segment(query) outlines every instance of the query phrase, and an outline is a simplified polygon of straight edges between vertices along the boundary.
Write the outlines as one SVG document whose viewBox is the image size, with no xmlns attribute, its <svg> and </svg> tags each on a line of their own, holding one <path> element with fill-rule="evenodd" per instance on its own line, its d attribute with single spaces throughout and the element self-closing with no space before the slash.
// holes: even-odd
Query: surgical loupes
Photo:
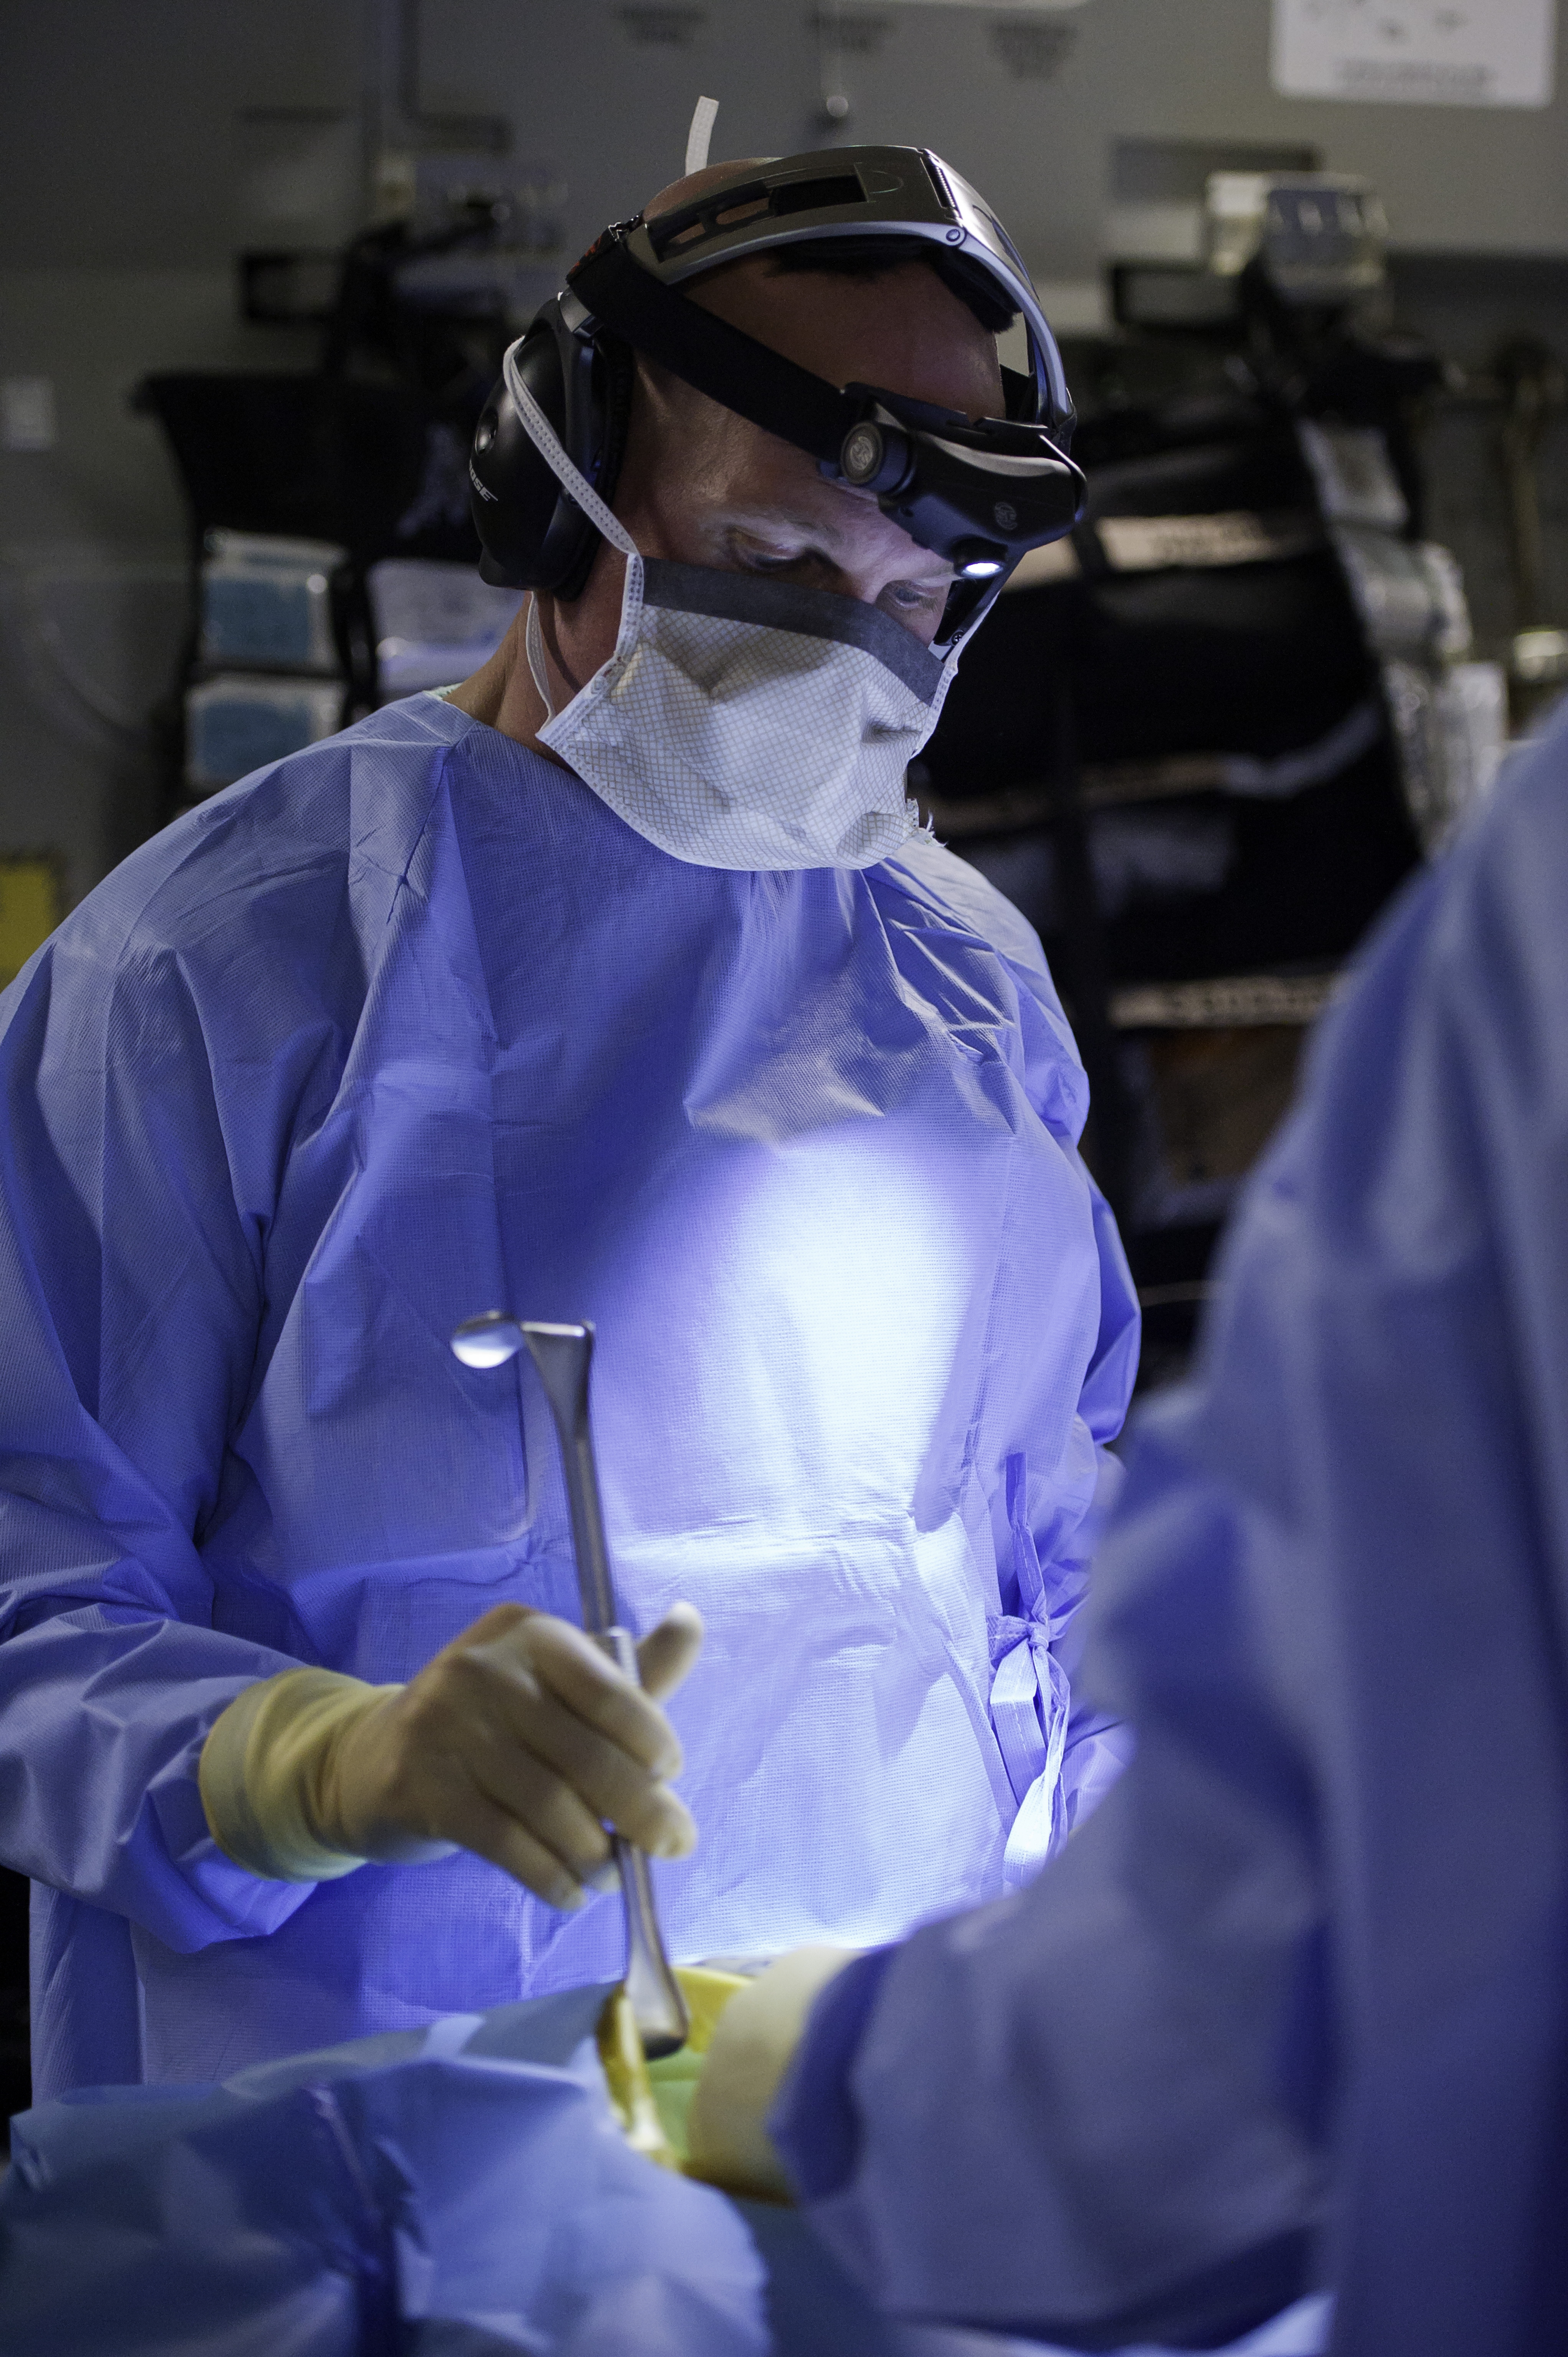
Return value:
<svg viewBox="0 0 1568 2357">
<path fill-rule="evenodd" d="M 516 1320 L 499 1311 L 465 1321 L 452 1336 L 451 1348 L 464 1364 L 478 1368 L 498 1368 L 526 1346 L 539 1374 L 556 1425 L 567 1491 L 585 1626 L 633 1683 L 640 1683 L 634 1640 L 619 1623 L 605 1535 L 589 1412 L 589 1376 L 595 1329 L 588 1323 L 556 1325 Z M 611 1845 L 621 1884 L 627 1925 L 626 1991 L 645 2053 L 652 2061 L 684 2045 L 689 2029 L 688 2011 L 665 1952 L 657 1915 L 648 1858 L 642 1851 L 616 1834 Z"/>
</svg>

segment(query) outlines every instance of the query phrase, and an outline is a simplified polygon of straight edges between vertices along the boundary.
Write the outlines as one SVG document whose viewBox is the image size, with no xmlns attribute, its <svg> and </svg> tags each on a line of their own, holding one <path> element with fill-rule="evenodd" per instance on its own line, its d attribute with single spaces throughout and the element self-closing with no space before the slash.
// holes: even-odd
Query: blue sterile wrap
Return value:
<svg viewBox="0 0 1568 2357">
<path fill-rule="evenodd" d="M 105 2090 L 35 2109 L 12 2124 L 13 2166 L 0 2185 L 0 2342 L 9 2357 L 193 2357 L 218 2348 L 304 2357 L 477 2357 L 543 2351 L 581 2357 L 766 2357 L 763 2268 L 742 2219 L 722 2195 L 654 2166 L 629 2149 L 606 2097 L 595 2044 L 602 1986 L 251 2069 L 223 2086 Z"/>
<path fill-rule="evenodd" d="M 733 2202 L 633 2153 L 607 2104 L 594 2037 L 606 1989 L 572 1992 L 252 2069 L 222 2086 L 88 2090 L 23 2115 L 13 2124 L 14 2165 L 0 2183 L 0 2349 L 17 2357 L 1005 2357 L 1015 2344 L 904 2329 L 877 2312 L 797 2212 L 774 2204 Z M 1303 2316 L 1233 2357 L 1300 2357 L 1322 2345 Z"/>
</svg>

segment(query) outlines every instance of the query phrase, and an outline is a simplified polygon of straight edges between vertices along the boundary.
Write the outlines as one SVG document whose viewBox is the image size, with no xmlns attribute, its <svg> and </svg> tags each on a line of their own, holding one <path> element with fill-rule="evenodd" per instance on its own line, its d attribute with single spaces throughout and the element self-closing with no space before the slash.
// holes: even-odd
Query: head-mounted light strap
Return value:
<svg viewBox="0 0 1568 2357">
<path fill-rule="evenodd" d="M 820 461 L 837 465 L 845 436 L 859 421 L 863 408 L 821 378 L 666 286 L 635 260 L 619 229 L 607 231 L 568 275 L 568 284 L 595 318 L 690 386 Z"/>
</svg>

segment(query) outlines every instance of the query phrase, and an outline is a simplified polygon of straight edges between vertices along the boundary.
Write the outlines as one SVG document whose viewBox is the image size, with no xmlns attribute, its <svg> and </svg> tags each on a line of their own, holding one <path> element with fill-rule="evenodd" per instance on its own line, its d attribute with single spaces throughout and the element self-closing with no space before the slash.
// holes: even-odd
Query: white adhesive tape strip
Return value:
<svg viewBox="0 0 1568 2357">
<path fill-rule="evenodd" d="M 689 176 L 703 170 L 708 163 L 712 133 L 718 108 L 718 100 L 702 95 L 697 102 L 691 123 L 685 152 L 684 174 Z"/>
</svg>

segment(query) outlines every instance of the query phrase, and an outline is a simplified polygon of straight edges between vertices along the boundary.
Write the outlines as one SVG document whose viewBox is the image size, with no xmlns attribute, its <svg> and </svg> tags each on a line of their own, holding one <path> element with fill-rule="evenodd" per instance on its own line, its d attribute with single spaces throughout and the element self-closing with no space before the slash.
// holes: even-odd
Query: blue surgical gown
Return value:
<svg viewBox="0 0 1568 2357">
<path fill-rule="evenodd" d="M 447 1347 L 456 1323 L 485 1308 L 598 1322 L 595 1402 L 610 1541 L 627 1618 L 639 1629 L 687 1597 L 707 1620 L 704 1655 L 673 1707 L 701 1848 L 659 1878 L 676 1955 L 763 1953 L 814 1938 L 877 1943 L 1030 1872 L 1115 1770 L 1117 1735 L 1069 1693 L 1091 1512 L 1131 1383 L 1137 1321 L 1115 1232 L 1077 1154 L 1085 1081 L 1033 934 L 981 878 L 929 840 L 865 873 L 735 874 L 676 862 L 625 826 L 583 782 L 435 697 L 416 696 L 226 791 L 145 845 L 75 912 L 4 996 L 0 1294 L 5 1597 L 0 1665 L 0 1856 L 35 1878 L 34 2040 L 40 2095 L 88 2082 L 222 2078 L 254 2060 L 616 1975 L 622 1925 L 614 1896 L 563 1917 L 468 1855 L 307 1888 L 251 1878 L 214 1847 L 195 1777 L 208 1728 L 244 1684 L 302 1662 L 398 1681 L 502 1598 L 577 1616 L 577 1593 L 553 1431 L 531 1372 L 465 1370 Z"/>
<path fill-rule="evenodd" d="M 1316 1046 L 1303 1095 L 1252 1186 L 1228 1252 L 1196 1382 L 1140 1415 L 1122 1497 L 1099 1559 L 1086 1675 L 1136 1726 L 1138 1758 L 1101 1811 L 1026 1891 L 851 1967 L 822 2001 L 776 2127 L 824 2233 L 896 2313 L 998 2325 L 1098 2347 L 1136 2338 L 1220 2338 L 1322 2279 L 1337 2287 L 1336 2357 L 1543 2357 L 1568 2348 L 1568 711 L 1465 837 L 1398 905 Z"/>
</svg>

